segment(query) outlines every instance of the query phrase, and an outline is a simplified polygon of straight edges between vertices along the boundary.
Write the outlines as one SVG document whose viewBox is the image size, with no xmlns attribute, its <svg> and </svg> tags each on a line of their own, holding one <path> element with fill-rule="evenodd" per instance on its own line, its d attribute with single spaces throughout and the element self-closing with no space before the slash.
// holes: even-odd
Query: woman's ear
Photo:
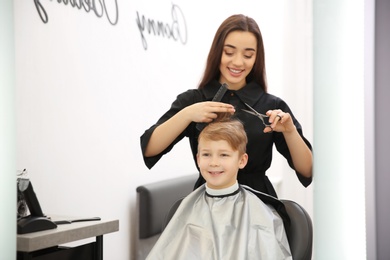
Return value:
<svg viewBox="0 0 390 260">
<path fill-rule="evenodd" d="M 248 161 L 248 155 L 249 154 L 245 153 L 241 156 L 239 164 L 239 169 L 243 169 L 246 165 Z"/>
</svg>

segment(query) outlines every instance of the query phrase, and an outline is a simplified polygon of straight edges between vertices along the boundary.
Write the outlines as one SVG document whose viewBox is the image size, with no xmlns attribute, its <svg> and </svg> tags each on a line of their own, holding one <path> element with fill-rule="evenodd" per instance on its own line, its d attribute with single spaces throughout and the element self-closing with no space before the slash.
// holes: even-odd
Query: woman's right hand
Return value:
<svg viewBox="0 0 390 260">
<path fill-rule="evenodd" d="M 152 134 L 149 141 L 144 153 L 144 157 L 149 157 L 154 156 L 160 153 L 170 145 L 174 140 L 191 122 L 202 123 L 208 123 L 217 117 L 216 113 L 221 112 L 228 112 L 233 114 L 235 111 L 234 107 L 230 104 L 219 102 L 207 101 L 193 104 L 186 107 L 181 110 L 168 120 L 166 121 L 155 129 Z"/>
<path fill-rule="evenodd" d="M 212 121 L 216 118 L 217 118 L 217 114 L 215 113 L 225 113 L 225 112 L 229 113 L 234 114 L 235 110 L 235 109 L 233 105 L 221 102 L 207 101 L 203 102 L 201 102 L 188 106 L 181 111 L 186 114 L 186 116 L 188 120 L 193 122 L 200 123 L 208 123 Z"/>
</svg>

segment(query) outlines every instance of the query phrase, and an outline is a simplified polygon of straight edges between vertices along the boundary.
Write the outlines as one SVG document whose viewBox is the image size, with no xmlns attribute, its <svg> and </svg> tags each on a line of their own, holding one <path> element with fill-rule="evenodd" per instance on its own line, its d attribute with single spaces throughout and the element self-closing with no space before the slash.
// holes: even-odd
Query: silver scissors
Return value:
<svg viewBox="0 0 390 260">
<path fill-rule="evenodd" d="M 242 111 L 243 111 L 250 114 L 255 116 L 259 118 L 262 122 L 265 128 L 267 127 L 271 128 L 272 132 L 273 130 L 273 129 L 269 123 L 268 125 L 265 121 L 266 118 L 269 118 L 269 116 L 262 114 L 258 112 L 246 103 L 244 104 L 251 110 L 242 109 Z"/>
</svg>

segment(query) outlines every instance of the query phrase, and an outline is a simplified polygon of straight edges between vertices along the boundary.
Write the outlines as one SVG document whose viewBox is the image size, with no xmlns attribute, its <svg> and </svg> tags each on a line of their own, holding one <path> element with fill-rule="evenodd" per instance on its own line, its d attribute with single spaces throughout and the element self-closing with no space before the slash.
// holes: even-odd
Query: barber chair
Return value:
<svg viewBox="0 0 390 260">
<path fill-rule="evenodd" d="M 199 174 L 193 174 L 185 176 L 143 185 L 137 187 L 137 219 L 136 260 L 144 260 L 179 206 L 183 198 L 191 192 Z M 312 254 L 313 228 L 311 218 L 305 209 L 297 203 L 290 200 L 281 200 L 284 204 L 291 221 L 290 227 L 285 229 L 289 242 L 292 255 L 294 260 L 311 260 Z"/>
</svg>

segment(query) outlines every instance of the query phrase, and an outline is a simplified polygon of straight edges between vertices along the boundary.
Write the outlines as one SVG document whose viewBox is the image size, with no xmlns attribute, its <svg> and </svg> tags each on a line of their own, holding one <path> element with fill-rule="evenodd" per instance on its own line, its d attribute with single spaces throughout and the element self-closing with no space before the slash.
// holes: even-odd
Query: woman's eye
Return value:
<svg viewBox="0 0 390 260">
<path fill-rule="evenodd" d="M 208 153 L 204 153 L 203 152 L 202 157 L 207 157 L 211 155 Z"/>
<path fill-rule="evenodd" d="M 252 55 L 244 55 L 245 58 L 250 59 L 252 58 Z"/>
</svg>

